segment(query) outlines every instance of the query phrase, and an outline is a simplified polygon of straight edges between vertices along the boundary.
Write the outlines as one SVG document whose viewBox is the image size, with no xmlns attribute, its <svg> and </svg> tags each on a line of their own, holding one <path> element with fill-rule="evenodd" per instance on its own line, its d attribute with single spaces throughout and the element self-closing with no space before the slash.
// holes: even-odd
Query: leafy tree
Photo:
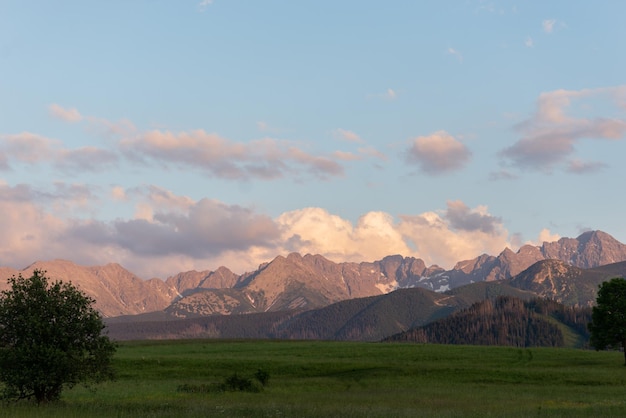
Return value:
<svg viewBox="0 0 626 418">
<path fill-rule="evenodd" d="M 63 387 L 71 387 L 79 383 L 99 382 L 114 377 L 110 361 L 117 347 L 103 334 L 104 324 L 100 315 L 92 306 L 95 301 L 70 284 L 57 281 L 51 284 L 43 271 L 36 269 L 31 277 L 14 276 L 7 280 L 11 288 L 0 293 L 0 381 L 4 383 L 3 394 L 5 399 L 30 399 L 34 397 L 38 404 L 59 400 Z"/>
<path fill-rule="evenodd" d="M 607 348 L 617 348 L 621 345 L 624 350 L 625 360 L 626 366 L 626 280 L 622 278 L 614 278 L 609 281 L 603 282 L 599 287 L 596 306 L 592 309 L 592 321 L 589 325 L 591 336 L 590 342 L 592 346 L 599 350 Z"/>
</svg>

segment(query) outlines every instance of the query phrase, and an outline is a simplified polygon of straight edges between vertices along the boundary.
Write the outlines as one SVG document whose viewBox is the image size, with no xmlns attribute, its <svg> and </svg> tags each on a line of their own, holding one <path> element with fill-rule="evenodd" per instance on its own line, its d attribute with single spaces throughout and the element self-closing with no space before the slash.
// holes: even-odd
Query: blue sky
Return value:
<svg viewBox="0 0 626 418">
<path fill-rule="evenodd" d="M 601 229 L 626 243 L 622 195 L 626 150 L 626 25 L 626 3 L 619 1 L 437 1 L 181 1 L 0 1 L 0 6 L 0 227 L 5 233 L 0 248 L 0 265 L 21 268 L 37 260 L 63 258 L 91 266 L 116 261 L 144 278 L 168 276 L 182 270 L 228 267 L 240 273 L 288 252 L 319 253 L 335 261 L 372 261 L 397 252 L 449 268 L 462 259 L 576 235 L 588 229 Z"/>
</svg>

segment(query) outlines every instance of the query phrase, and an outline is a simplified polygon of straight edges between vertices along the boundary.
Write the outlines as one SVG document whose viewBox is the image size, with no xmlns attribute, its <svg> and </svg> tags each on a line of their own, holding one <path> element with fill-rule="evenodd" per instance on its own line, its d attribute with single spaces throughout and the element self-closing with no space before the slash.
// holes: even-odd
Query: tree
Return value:
<svg viewBox="0 0 626 418">
<path fill-rule="evenodd" d="M 624 352 L 626 366 L 626 280 L 622 278 L 614 278 L 609 281 L 603 282 L 599 287 L 596 306 L 592 309 L 592 321 L 589 325 L 589 330 L 591 334 L 590 344 L 598 350 L 609 348 L 617 348 L 621 345 Z"/>
<path fill-rule="evenodd" d="M 91 383 L 113 378 L 113 371 L 110 361 L 116 349 L 115 344 L 103 333 L 104 323 L 99 313 L 92 306 L 95 301 L 81 292 L 70 283 L 56 282 L 49 284 L 44 271 L 35 270 L 30 278 L 24 278 L 21 274 L 7 279 L 11 289 L 0 292 L 0 381 L 4 383 L 4 399 L 35 399 L 38 404 L 59 400 L 63 387 L 72 387 L 78 383 Z"/>
</svg>

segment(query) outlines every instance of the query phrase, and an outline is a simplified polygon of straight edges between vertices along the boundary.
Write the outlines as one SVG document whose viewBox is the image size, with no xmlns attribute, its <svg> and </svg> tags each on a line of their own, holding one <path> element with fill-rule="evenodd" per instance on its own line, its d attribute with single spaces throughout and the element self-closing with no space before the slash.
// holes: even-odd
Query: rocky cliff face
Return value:
<svg viewBox="0 0 626 418">
<path fill-rule="evenodd" d="M 177 291 L 159 279 L 143 280 L 137 277 L 117 264 L 108 264 L 104 266 L 89 267 L 81 266 L 65 260 L 52 260 L 54 261 L 37 262 L 22 270 L 3 268 L 0 273 L 4 279 L 19 274 L 28 278 L 36 269 L 46 271 L 46 276 L 53 281 L 58 280 L 71 283 L 96 301 L 94 306 L 106 317 L 124 315 L 132 315 L 164 309 L 178 296 Z M 0 289 L 4 290 L 8 288 L 8 283 L 4 280 L 0 280 Z"/>
<path fill-rule="evenodd" d="M 512 286 L 530 291 L 540 297 L 554 300 L 565 305 L 582 306 L 592 306 L 596 301 L 598 287 L 601 283 L 613 277 L 626 277 L 626 262 L 621 262 L 585 269 L 573 266 L 563 261 L 551 259 L 540 261 L 507 282 Z"/>
<path fill-rule="evenodd" d="M 523 245 L 518 251 L 514 252 L 507 248 L 496 257 L 482 255 L 474 259 L 460 262 L 451 270 L 422 278 L 416 285 L 434 290 L 452 288 L 471 283 L 484 280 L 488 281 L 509 279 L 520 273 L 539 261 L 553 259 L 562 261 L 566 264 L 576 267 L 586 269 L 626 260 L 626 246 L 618 241 L 608 234 L 601 231 L 590 231 L 582 234 L 577 238 L 563 238 L 555 242 L 545 242 L 540 246 Z"/>
<path fill-rule="evenodd" d="M 577 239 L 563 238 L 556 242 L 548 243 L 544 243 L 541 248 L 544 258 L 561 260 L 571 265 L 582 268 L 592 268 L 618 262 L 625 260 L 626 250 L 626 245 L 621 243 L 605 232 L 599 231 L 589 231 L 582 234 Z"/>
</svg>

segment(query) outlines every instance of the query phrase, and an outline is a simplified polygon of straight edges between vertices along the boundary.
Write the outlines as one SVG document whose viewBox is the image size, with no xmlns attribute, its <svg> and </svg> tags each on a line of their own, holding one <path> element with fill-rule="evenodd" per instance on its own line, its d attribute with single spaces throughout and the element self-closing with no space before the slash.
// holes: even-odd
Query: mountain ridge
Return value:
<svg viewBox="0 0 626 418">
<path fill-rule="evenodd" d="M 398 289 L 418 287 L 441 293 L 472 283 L 508 280 L 540 261 L 556 259 L 570 267 L 584 269 L 595 268 L 609 262 L 626 261 L 626 246 L 603 231 L 588 231 L 575 238 L 562 238 L 554 242 L 545 242 L 540 246 L 524 245 L 516 253 L 506 247 L 498 256 L 483 254 L 473 259 L 458 261 L 450 271 L 435 265 L 429 267 L 419 258 L 390 255 L 374 262 L 333 262 L 320 255 L 291 253 L 286 256 L 279 255 L 269 262 L 261 264 L 257 270 L 238 275 L 223 265 L 215 270 L 181 272 L 166 279 L 143 280 L 118 264 L 110 263 L 103 266 L 83 267 L 66 260 L 38 261 L 21 270 L 0 266 L 0 274 L 8 277 L 18 274 L 29 275 L 35 268 L 46 270 L 53 280 L 71 281 L 96 300 L 96 306 L 106 317 L 142 314 L 155 311 L 165 311 L 178 318 L 212 315 L 221 315 L 316 309 L 344 300 L 387 294 Z M 588 297 L 593 294 L 594 289 L 586 289 L 583 293 Z M 0 283 L 0 290 L 5 289 L 7 283 Z"/>
</svg>

